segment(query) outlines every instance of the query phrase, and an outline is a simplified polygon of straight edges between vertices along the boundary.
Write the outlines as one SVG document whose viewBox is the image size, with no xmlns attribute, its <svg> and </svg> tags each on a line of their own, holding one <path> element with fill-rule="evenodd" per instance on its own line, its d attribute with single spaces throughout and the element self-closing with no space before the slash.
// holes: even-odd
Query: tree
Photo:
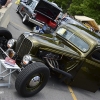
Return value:
<svg viewBox="0 0 100 100">
<path fill-rule="evenodd" d="M 98 24 L 100 24 L 100 0 L 96 1 L 97 0 L 84 0 L 82 5 L 81 6 L 83 10 L 83 14 L 92 18 L 95 19 Z"/>
<path fill-rule="evenodd" d="M 63 12 L 66 12 L 72 2 L 72 0 L 49 0 L 55 2 L 57 5 L 63 9 Z"/>
<path fill-rule="evenodd" d="M 74 15 L 82 15 L 83 13 L 81 5 L 83 2 L 83 0 L 72 0 L 72 4 L 71 2 L 70 6 L 67 11 L 68 11 L 69 14 Z"/>
<path fill-rule="evenodd" d="M 69 9 L 68 7 L 68 12 L 72 15 L 84 15 L 92 18 L 96 20 L 96 22 L 100 24 L 100 0 L 96 1 L 97 0 L 72 0 L 72 4 L 71 2 Z"/>
</svg>

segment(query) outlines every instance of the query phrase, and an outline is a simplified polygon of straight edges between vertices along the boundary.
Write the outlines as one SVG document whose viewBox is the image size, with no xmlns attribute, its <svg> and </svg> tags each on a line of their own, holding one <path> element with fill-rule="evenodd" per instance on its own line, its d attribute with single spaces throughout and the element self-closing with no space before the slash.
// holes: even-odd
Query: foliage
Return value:
<svg viewBox="0 0 100 100">
<path fill-rule="evenodd" d="M 84 0 L 83 4 L 81 5 L 83 10 L 83 14 L 92 18 L 95 19 L 98 24 L 100 24 L 100 0 L 96 1 L 97 0 Z"/>
<path fill-rule="evenodd" d="M 69 14 L 74 16 L 75 15 L 84 15 L 92 18 L 95 19 L 98 24 L 100 24 L 100 0 L 96 1 L 97 0 L 54 0 L 52 1 L 58 4 L 59 6 L 60 7 L 64 10 L 62 11 L 69 13 Z M 51 1 L 53 0 L 51 0 L 49 0 Z"/>
<path fill-rule="evenodd" d="M 48 1 L 52 1 L 56 3 L 57 5 L 63 9 L 63 12 L 66 12 L 70 5 L 71 2 L 72 4 L 72 0 L 50 0 Z"/>
<path fill-rule="evenodd" d="M 67 11 L 69 13 L 72 15 L 83 15 L 83 13 L 81 5 L 83 2 L 83 0 L 72 0 L 72 4 L 71 2 L 70 6 Z"/>
</svg>

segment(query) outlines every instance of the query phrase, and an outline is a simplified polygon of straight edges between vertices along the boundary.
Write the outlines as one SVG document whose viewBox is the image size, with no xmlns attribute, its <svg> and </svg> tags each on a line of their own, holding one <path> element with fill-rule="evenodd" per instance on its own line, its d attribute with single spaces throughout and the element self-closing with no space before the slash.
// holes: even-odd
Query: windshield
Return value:
<svg viewBox="0 0 100 100">
<path fill-rule="evenodd" d="M 57 34 L 58 34 L 69 41 L 70 42 L 82 51 L 85 52 L 89 49 L 89 47 L 88 43 L 87 43 L 83 40 L 77 36 L 72 32 L 64 28 L 60 28 L 57 32 Z"/>
</svg>

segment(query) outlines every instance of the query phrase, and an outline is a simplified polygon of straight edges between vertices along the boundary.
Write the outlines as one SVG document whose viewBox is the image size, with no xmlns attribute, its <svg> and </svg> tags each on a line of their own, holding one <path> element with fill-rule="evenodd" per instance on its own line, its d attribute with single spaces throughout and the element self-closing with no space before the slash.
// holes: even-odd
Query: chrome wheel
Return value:
<svg viewBox="0 0 100 100">
<path fill-rule="evenodd" d="M 30 88 L 31 87 L 34 87 L 38 85 L 39 85 L 40 81 L 40 76 L 34 76 L 29 83 Z"/>
<path fill-rule="evenodd" d="M 44 86 L 45 86 L 47 82 L 49 77 L 49 72 L 50 74 L 48 67 L 44 64 L 40 62 L 35 62 L 37 63 L 32 63 L 26 66 L 25 69 L 22 70 L 18 75 L 15 83 L 15 87 L 18 93 L 23 96 L 27 97 L 35 95 L 37 93 L 42 90 Z"/>
</svg>

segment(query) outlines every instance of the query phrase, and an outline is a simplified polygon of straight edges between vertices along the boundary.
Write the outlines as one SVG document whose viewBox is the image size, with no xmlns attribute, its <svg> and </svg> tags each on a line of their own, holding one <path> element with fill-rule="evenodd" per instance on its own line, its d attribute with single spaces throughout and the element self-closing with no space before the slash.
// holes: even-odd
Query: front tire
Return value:
<svg viewBox="0 0 100 100">
<path fill-rule="evenodd" d="M 48 67 L 44 64 L 40 62 L 35 62 L 37 63 L 32 63 L 25 67 L 25 69 L 24 69 L 19 73 L 15 82 L 15 87 L 18 93 L 22 96 L 27 97 L 35 95 L 37 93 L 42 90 L 42 89 L 46 84 L 48 80 L 49 76 L 49 71 Z"/>
</svg>

